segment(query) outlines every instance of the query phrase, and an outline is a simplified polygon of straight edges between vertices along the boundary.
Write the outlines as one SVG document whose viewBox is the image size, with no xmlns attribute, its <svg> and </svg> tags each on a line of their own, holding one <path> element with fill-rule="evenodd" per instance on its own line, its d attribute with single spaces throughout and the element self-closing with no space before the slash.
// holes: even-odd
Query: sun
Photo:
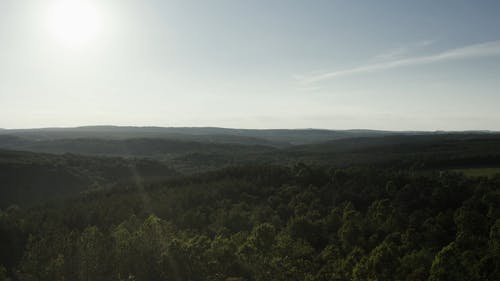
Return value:
<svg viewBox="0 0 500 281">
<path fill-rule="evenodd" d="M 55 1 L 49 9 L 48 18 L 48 25 L 50 33 L 57 42 L 65 46 L 72 47 L 80 47 L 86 45 L 95 41 L 99 34 L 101 29 L 101 18 L 95 2 L 88 0 L 58 0 L 60 1 Z"/>
</svg>

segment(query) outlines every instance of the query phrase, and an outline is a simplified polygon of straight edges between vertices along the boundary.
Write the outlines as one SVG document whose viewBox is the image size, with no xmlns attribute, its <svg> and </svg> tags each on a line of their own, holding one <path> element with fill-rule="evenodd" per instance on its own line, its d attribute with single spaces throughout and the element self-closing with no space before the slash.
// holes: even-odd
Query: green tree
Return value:
<svg viewBox="0 0 500 281">
<path fill-rule="evenodd" d="M 107 248 L 104 241 L 104 237 L 97 227 L 93 226 L 86 228 L 81 235 L 78 242 L 80 262 L 80 272 L 79 276 L 81 281 L 98 280 L 106 280 L 105 271 L 107 266 L 106 254 Z"/>
<path fill-rule="evenodd" d="M 470 276 L 468 276 L 467 271 L 460 259 L 460 253 L 455 242 L 453 242 L 448 245 L 444 247 L 441 251 L 437 253 L 432 264 L 430 272 L 429 281 L 452 281 L 471 280 Z"/>
</svg>

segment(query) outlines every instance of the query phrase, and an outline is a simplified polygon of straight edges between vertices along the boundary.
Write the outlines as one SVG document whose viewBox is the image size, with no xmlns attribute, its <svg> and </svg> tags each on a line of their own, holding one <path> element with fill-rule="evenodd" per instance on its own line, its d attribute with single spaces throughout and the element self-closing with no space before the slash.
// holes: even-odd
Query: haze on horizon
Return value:
<svg viewBox="0 0 500 281">
<path fill-rule="evenodd" d="M 5 0 L 0 2 L 0 128 L 59 127 L 104 124 L 150 126 L 211 126 L 241 128 L 297 128 L 409 130 L 500 130 L 500 2 L 492 0 L 468 1 L 263 1 L 201 1 L 179 0 L 164 1 L 76 0 Z"/>
</svg>

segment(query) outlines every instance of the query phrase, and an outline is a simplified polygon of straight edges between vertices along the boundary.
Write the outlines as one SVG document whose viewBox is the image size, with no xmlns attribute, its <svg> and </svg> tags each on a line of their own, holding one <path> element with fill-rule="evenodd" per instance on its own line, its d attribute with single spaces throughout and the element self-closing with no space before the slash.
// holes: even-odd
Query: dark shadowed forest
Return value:
<svg viewBox="0 0 500 281">
<path fill-rule="evenodd" d="M 264 280 L 498 280 L 500 270 L 500 136 L 488 133 L 372 135 L 304 143 L 272 145 L 256 136 L 235 143 L 238 136 L 230 135 L 207 141 L 207 136 L 172 137 L 104 138 L 98 136 L 54 137 L 36 140 L 11 133 L 3 135 L 0 154 L 0 280 Z M 21 149 L 20 142 L 29 153 L 11 149 Z M 234 140 L 229 144 L 221 139 Z"/>
</svg>

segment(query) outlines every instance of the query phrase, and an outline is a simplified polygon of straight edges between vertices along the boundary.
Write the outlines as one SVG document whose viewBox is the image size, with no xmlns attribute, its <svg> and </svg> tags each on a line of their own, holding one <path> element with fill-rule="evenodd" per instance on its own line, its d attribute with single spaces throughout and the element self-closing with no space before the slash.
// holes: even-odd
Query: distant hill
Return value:
<svg viewBox="0 0 500 281">
<path fill-rule="evenodd" d="M 337 168 L 341 167 L 368 166 L 409 168 L 418 170 L 466 168 L 477 167 L 493 168 L 500 167 L 500 133 L 464 133 L 412 134 L 388 135 L 331 140 L 325 142 L 276 148 L 272 146 L 193 141 L 161 138 L 95 138 L 35 139 L 17 135 L 0 135 L 0 205 L 9 203 L 24 202 L 23 195 L 30 194 L 28 202 L 36 202 L 46 198 L 64 197 L 88 190 L 89 186 L 102 186 L 112 183 L 134 181 L 135 177 L 148 180 L 165 178 L 177 174 L 193 174 L 232 166 L 269 164 L 291 166 L 301 163 Z"/>
<path fill-rule="evenodd" d="M 258 145 L 245 145 L 229 143 L 216 143 L 173 139 L 147 138 L 114 139 L 82 138 L 50 139 L 35 140 L 8 135 L 0 136 L 0 148 L 6 149 L 60 154 L 63 153 L 72 153 L 88 155 L 123 156 L 158 157 L 200 152 L 207 153 L 220 153 L 225 154 L 229 153 L 264 152 L 271 151 L 276 149 L 270 146 Z"/>
<path fill-rule="evenodd" d="M 234 129 L 207 127 L 196 128 L 182 127 L 176 128 L 148 127 L 89 126 L 73 128 L 56 128 L 0 131 L 0 149 L 16 150 L 58 154 L 71 153 L 89 155 L 137 157 L 151 157 L 172 163 L 181 170 L 196 171 L 241 163 L 291 163 L 300 161 L 339 166 L 373 163 L 385 163 L 397 160 L 402 161 L 415 162 L 410 160 L 435 157 L 443 159 L 495 155 L 500 149 L 500 133 L 484 131 L 454 132 L 398 132 L 363 130 L 354 130 L 336 131 L 312 129 L 289 130 L 285 129 L 261 130 Z"/>
<path fill-rule="evenodd" d="M 26 140 L 34 140 L 39 141 L 61 139 L 90 138 L 107 139 L 153 138 L 158 138 L 188 141 L 194 141 L 218 143 L 230 143 L 251 145 L 285 146 L 289 143 L 281 143 L 250 136 L 241 136 L 233 134 L 219 134 L 215 132 L 206 134 L 195 131 L 182 132 L 176 128 L 144 127 L 128 127 L 106 126 L 93 126 L 91 127 L 62 128 L 26 129 L 4 130 L 0 132 L 0 137 L 3 135 L 9 135 L 19 137 Z"/>
<path fill-rule="evenodd" d="M 109 126 L 84 126 L 86 127 L 65 128 L 21 129 L 0 131 L 0 135 L 10 135 L 32 140 L 45 140 L 75 138 L 97 138 L 116 139 L 139 138 L 164 138 L 182 140 L 221 143 L 233 143 L 249 145 L 264 145 L 281 147 L 285 146 L 316 143 L 331 140 L 360 137 L 367 137 L 407 133 L 411 135 L 411 132 L 398 132 L 367 130 L 334 130 L 312 129 L 237 129 L 210 127 L 131 127 Z"/>
<path fill-rule="evenodd" d="M 426 134 L 416 135 L 391 135 L 378 137 L 356 138 L 335 140 L 317 144 L 294 146 L 283 150 L 281 154 L 293 156 L 295 159 L 308 160 L 319 163 L 341 166 L 392 163 L 396 162 L 400 165 L 405 162 L 413 165 L 417 163 L 423 167 L 460 167 L 483 166 L 500 166 L 500 134 L 471 132 L 460 132 L 455 133 Z"/>
<path fill-rule="evenodd" d="M 412 134 L 390 135 L 375 137 L 366 137 L 334 140 L 321 143 L 306 145 L 295 146 L 290 150 L 302 150 L 328 152 L 332 151 L 336 152 L 339 151 L 350 152 L 363 150 L 380 149 L 384 150 L 401 151 L 410 150 L 419 151 L 423 148 L 434 149 L 438 147 L 444 148 L 457 147 L 464 149 L 463 145 L 473 143 L 498 143 L 500 140 L 500 134 L 489 133 L 465 132 L 450 133 L 444 132 L 435 134 Z M 479 146 L 475 148 L 485 148 Z"/>
</svg>

